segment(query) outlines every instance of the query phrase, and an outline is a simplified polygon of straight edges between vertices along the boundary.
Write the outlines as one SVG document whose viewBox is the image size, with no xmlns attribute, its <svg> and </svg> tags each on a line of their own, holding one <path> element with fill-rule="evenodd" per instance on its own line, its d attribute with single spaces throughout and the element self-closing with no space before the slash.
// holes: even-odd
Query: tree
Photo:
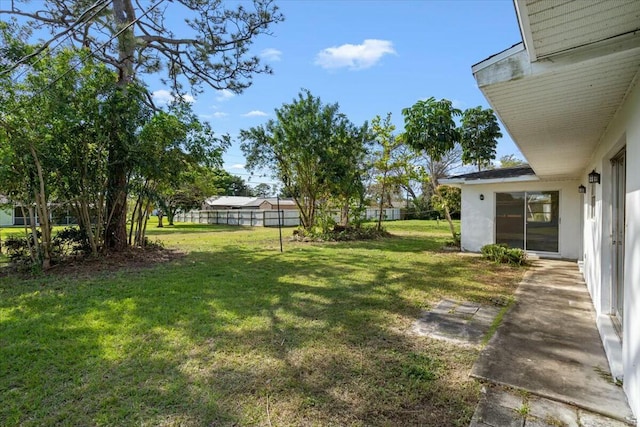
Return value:
<svg viewBox="0 0 640 427">
<path fill-rule="evenodd" d="M 463 149 L 462 156 L 463 163 L 475 165 L 479 171 L 489 166 L 496 156 L 497 139 L 503 137 L 496 117 L 491 109 L 483 109 L 479 106 L 477 107 L 468 109 L 463 112 L 460 129 L 460 142 Z"/>
<path fill-rule="evenodd" d="M 461 207 L 461 191 L 459 188 L 443 185 L 441 185 L 437 194 L 434 194 L 431 199 L 431 204 L 439 214 L 445 214 L 445 206 L 448 210 L 450 215 L 460 213 Z"/>
<path fill-rule="evenodd" d="M 372 130 L 378 149 L 373 154 L 372 165 L 377 185 L 377 194 L 379 213 L 377 224 L 377 229 L 381 231 L 384 212 L 385 201 L 390 198 L 391 193 L 400 185 L 409 180 L 406 176 L 402 174 L 403 169 L 406 169 L 407 159 L 401 149 L 403 145 L 402 138 L 398 138 L 393 134 L 395 127 L 391 121 L 391 113 L 388 113 L 384 120 L 377 116 L 372 120 Z"/>
<path fill-rule="evenodd" d="M 405 132 L 404 136 L 406 143 L 417 151 L 425 153 L 434 168 L 453 153 L 460 139 L 460 134 L 453 117 L 461 114 L 460 110 L 453 107 L 451 101 L 444 99 L 438 101 L 432 98 L 416 102 L 412 107 L 401 110 L 405 119 Z M 439 188 L 438 175 L 430 170 L 430 184 L 434 195 L 439 195 Z M 445 202 L 443 207 L 446 218 L 449 224 L 452 235 L 456 242 L 458 238 L 450 214 L 448 207 Z"/>
<path fill-rule="evenodd" d="M 138 197 L 132 213 L 132 225 L 129 236 L 129 243 L 141 246 L 145 245 L 145 233 L 148 214 L 155 202 L 168 212 L 171 224 L 176 209 L 180 206 L 190 205 L 196 201 L 187 193 L 181 190 L 183 186 L 193 180 L 193 171 L 200 167 L 220 167 L 222 163 L 222 153 L 229 144 L 228 137 L 217 138 L 208 124 L 200 122 L 186 104 L 170 113 L 158 112 L 142 129 L 139 136 L 138 152 L 136 158 L 140 159 L 134 170 L 134 180 L 129 185 L 133 187 Z"/>
<path fill-rule="evenodd" d="M 52 35 L 36 48 L 6 68 L 10 71 L 34 60 L 56 41 L 87 49 L 85 57 L 90 56 L 114 69 L 117 74 L 117 92 L 111 97 L 113 120 L 105 122 L 105 126 L 110 126 L 108 152 L 108 177 L 106 190 L 107 210 L 111 212 L 106 225 L 106 245 L 114 249 L 122 249 L 126 243 L 127 175 L 132 171 L 126 167 L 130 156 L 128 148 L 136 123 L 129 118 L 133 104 L 124 101 L 140 92 L 141 85 L 132 86 L 142 75 L 164 72 L 164 82 L 170 85 L 178 100 L 183 99 L 186 83 L 195 94 L 205 85 L 221 90 L 226 89 L 239 93 L 250 85 L 254 74 L 271 72 L 270 67 L 261 65 L 257 57 L 249 55 L 249 47 L 258 35 L 268 33 L 270 25 L 281 21 L 283 17 L 271 0 L 253 0 L 251 12 L 244 2 L 232 9 L 227 7 L 229 3 L 212 0 L 144 3 L 131 0 L 105 0 L 88 6 L 85 0 L 65 1 L 52 1 L 30 7 L 27 0 L 13 0 L 9 9 L 0 9 L 0 14 L 18 18 L 26 23 L 16 30 L 21 34 L 27 34 L 32 30 L 48 30 Z M 190 29 L 182 35 L 176 35 L 166 26 L 164 16 L 186 16 L 185 23 Z M 145 102 L 152 103 L 149 93 L 145 88 L 142 92 Z M 12 51 L 13 45 L 1 44 L 0 51 Z"/>
<path fill-rule="evenodd" d="M 508 168 L 527 165 L 527 162 L 518 158 L 513 154 L 507 154 L 509 155 L 505 155 L 500 158 L 500 167 L 503 168 Z"/>
<path fill-rule="evenodd" d="M 252 197 L 255 195 L 253 190 L 242 177 L 235 175 L 229 174 L 229 177 L 227 181 L 227 185 L 223 194 L 229 196 L 235 196 Z"/>
<path fill-rule="evenodd" d="M 259 197 L 268 197 L 273 196 L 274 192 L 272 188 L 269 184 L 263 183 L 259 183 L 253 190 L 254 194 Z"/>
<path fill-rule="evenodd" d="M 241 147 L 247 159 L 247 169 L 252 170 L 263 168 L 273 170 L 277 178 L 282 181 L 285 193 L 292 195 L 300 211 L 302 226 L 309 231 L 315 224 L 318 204 L 340 191 L 343 197 L 348 190 L 346 180 L 354 178 L 354 168 L 363 149 L 363 136 L 366 132 L 366 126 L 358 127 L 352 124 L 345 115 L 340 113 L 338 104 L 324 104 L 307 90 L 302 90 L 294 101 L 275 110 L 277 120 L 271 120 L 264 125 L 240 131 Z"/>
<path fill-rule="evenodd" d="M 71 204 L 81 227 L 86 233 L 92 252 L 96 253 L 101 244 L 99 223 L 94 229 L 95 219 L 104 214 L 99 199 L 105 187 L 105 182 L 99 179 L 106 166 L 103 155 L 106 143 L 104 128 L 105 118 L 104 102 L 114 93 L 115 75 L 104 67 L 89 60 L 79 69 L 70 66 L 80 54 L 72 50 L 64 50 L 54 56 L 45 51 L 41 59 L 23 72 L 23 78 L 18 81 L 13 80 L 13 73 L 4 74 L 0 98 L 1 144 L 4 148 L 1 166 L 0 190 L 29 212 L 34 252 L 41 261 L 44 268 L 48 268 L 51 261 L 51 227 L 49 223 L 51 201 L 63 199 Z M 4 46 L 14 44 L 5 33 Z M 36 215 L 40 223 L 40 240 L 36 228 Z M 89 189 L 97 196 L 92 199 L 87 193 Z"/>
<path fill-rule="evenodd" d="M 329 148 L 328 152 L 332 159 L 325 167 L 325 173 L 328 177 L 327 186 L 320 209 L 327 220 L 324 225 L 325 229 L 334 225 L 333 213 L 334 208 L 340 210 L 340 225 L 347 228 L 352 220 L 357 220 L 355 224 L 359 224 L 363 213 L 366 208 L 365 203 L 366 188 L 364 182 L 364 177 L 369 167 L 367 160 L 368 149 L 372 139 L 366 121 L 362 126 L 358 127 L 349 122 L 344 115 L 341 115 L 344 120 L 333 130 L 334 146 Z"/>
</svg>

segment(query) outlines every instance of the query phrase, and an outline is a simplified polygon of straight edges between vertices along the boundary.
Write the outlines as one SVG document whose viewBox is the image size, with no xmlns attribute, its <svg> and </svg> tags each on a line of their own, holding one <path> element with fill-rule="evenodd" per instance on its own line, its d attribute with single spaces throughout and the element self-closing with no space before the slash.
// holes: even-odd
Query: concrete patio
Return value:
<svg viewBox="0 0 640 427">
<path fill-rule="evenodd" d="M 528 272 L 516 293 L 516 302 L 504 318 L 503 323 L 482 352 L 472 371 L 472 376 L 482 381 L 507 388 L 489 387 L 474 416 L 471 426 L 588 425 L 601 426 L 636 425 L 621 387 L 612 381 L 603 347 L 595 324 L 595 314 L 586 287 L 575 262 L 552 260 L 536 260 L 533 269 Z M 531 412 L 534 408 L 545 413 L 547 421 Z M 553 424 L 550 420 L 565 420 L 560 424 Z M 529 396 L 534 396 L 529 406 Z"/>
</svg>

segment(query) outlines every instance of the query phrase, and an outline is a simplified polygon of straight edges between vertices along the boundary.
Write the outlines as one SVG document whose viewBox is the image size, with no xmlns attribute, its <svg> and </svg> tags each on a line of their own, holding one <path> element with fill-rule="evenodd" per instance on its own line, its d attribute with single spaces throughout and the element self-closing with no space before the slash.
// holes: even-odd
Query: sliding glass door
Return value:
<svg viewBox="0 0 640 427">
<path fill-rule="evenodd" d="M 506 244 L 510 247 L 524 249 L 525 229 L 524 215 L 525 209 L 525 192 L 514 192 L 512 193 L 497 193 L 496 198 L 496 243 Z"/>
<path fill-rule="evenodd" d="M 504 243 L 511 247 L 533 251 L 558 253 L 559 219 L 559 191 L 541 191 L 539 192 L 520 192 L 496 193 L 496 243 Z"/>
</svg>

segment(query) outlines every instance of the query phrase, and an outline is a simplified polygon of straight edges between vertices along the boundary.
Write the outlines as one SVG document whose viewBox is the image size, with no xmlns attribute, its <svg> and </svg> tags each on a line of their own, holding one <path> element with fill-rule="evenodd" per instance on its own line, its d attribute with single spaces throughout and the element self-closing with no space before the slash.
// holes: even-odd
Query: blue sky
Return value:
<svg viewBox="0 0 640 427">
<path fill-rule="evenodd" d="M 272 35 L 259 37 L 251 50 L 272 66 L 274 74 L 255 77 L 253 86 L 240 95 L 207 90 L 196 98 L 193 107 L 203 120 L 208 120 L 217 133 L 229 133 L 235 141 L 224 157 L 226 170 L 241 176 L 254 185 L 261 182 L 274 182 L 270 177 L 251 177 L 242 167 L 245 163 L 237 138 L 239 130 L 262 124 L 273 117 L 274 109 L 293 100 L 301 88 L 307 88 L 326 103 L 339 103 L 341 111 L 357 124 L 391 111 L 398 132 L 402 131 L 402 109 L 430 96 L 449 99 L 460 109 L 488 104 L 477 87 L 471 72 L 472 65 L 521 41 L 513 4 L 511 0 L 477 1 L 380 1 L 346 0 L 298 1 L 287 0 L 277 2 L 286 20 L 272 27 Z M 521 155 L 504 130 L 498 148 L 498 157 L 508 154 Z M 149 84 L 159 99 L 168 94 L 165 87 Z"/>
</svg>

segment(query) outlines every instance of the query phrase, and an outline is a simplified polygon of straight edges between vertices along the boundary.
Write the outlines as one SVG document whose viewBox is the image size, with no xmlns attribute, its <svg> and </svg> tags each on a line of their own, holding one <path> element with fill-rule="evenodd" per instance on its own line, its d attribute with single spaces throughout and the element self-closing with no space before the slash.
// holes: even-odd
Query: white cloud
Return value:
<svg viewBox="0 0 640 427">
<path fill-rule="evenodd" d="M 282 56 L 282 51 L 279 50 L 274 48 L 268 48 L 263 50 L 262 50 L 259 56 L 263 59 L 267 60 L 268 61 L 280 61 Z"/>
<path fill-rule="evenodd" d="M 235 164 L 228 167 L 231 169 L 245 169 L 245 165 L 243 164 Z"/>
<path fill-rule="evenodd" d="M 157 90 L 152 93 L 152 97 L 156 104 L 160 106 L 169 104 L 170 102 L 174 101 L 175 97 L 176 96 L 167 90 L 161 89 L 162 90 Z M 195 99 L 192 95 L 186 94 L 181 97 L 187 102 L 190 103 L 195 103 Z"/>
<path fill-rule="evenodd" d="M 316 56 L 315 64 L 327 69 L 341 68 L 346 67 L 353 70 L 359 70 L 368 68 L 374 65 L 386 54 L 396 54 L 392 41 L 372 39 L 367 39 L 360 45 L 346 44 L 336 47 L 329 47 L 319 52 Z"/>
<path fill-rule="evenodd" d="M 202 118 L 207 119 L 212 119 L 216 118 L 217 119 L 226 117 L 230 114 L 224 112 L 218 111 L 215 112 L 211 114 L 202 114 L 198 115 Z"/>
<path fill-rule="evenodd" d="M 465 109 L 466 105 L 467 104 L 463 101 L 457 99 L 453 99 L 451 102 L 453 107 L 459 109 Z"/>
<path fill-rule="evenodd" d="M 217 91 L 218 95 L 215 99 L 219 102 L 223 102 L 228 100 L 234 97 L 235 95 L 233 92 L 227 89 L 225 89 Z"/>
<path fill-rule="evenodd" d="M 165 90 L 157 90 L 152 93 L 153 100 L 158 104 L 164 105 L 167 104 L 173 100 L 173 97 L 169 91 Z"/>
<path fill-rule="evenodd" d="M 254 110 L 242 115 L 244 116 L 242 117 L 264 117 L 268 116 L 268 114 L 262 111 L 258 110 Z"/>
</svg>

